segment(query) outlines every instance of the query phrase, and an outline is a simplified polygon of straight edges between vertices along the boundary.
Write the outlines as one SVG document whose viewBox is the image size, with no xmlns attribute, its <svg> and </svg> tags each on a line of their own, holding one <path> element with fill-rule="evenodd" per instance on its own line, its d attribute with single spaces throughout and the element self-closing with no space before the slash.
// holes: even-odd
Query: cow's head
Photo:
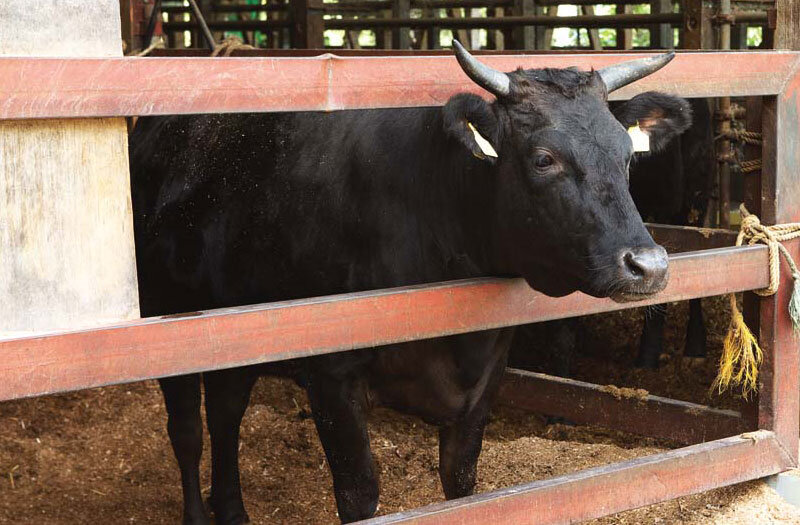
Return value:
<svg viewBox="0 0 800 525">
<path fill-rule="evenodd" d="M 598 71 L 584 72 L 573 69 L 519 70 L 506 74 L 482 65 L 455 41 L 456 56 L 463 70 L 475 82 L 498 98 L 493 104 L 471 93 L 454 96 L 443 109 L 445 131 L 464 148 L 464 155 L 472 155 L 490 164 L 495 188 L 491 214 L 493 242 L 506 270 L 523 276 L 532 287 L 551 295 L 563 295 L 576 290 L 621 301 L 639 299 L 663 290 L 668 280 L 667 252 L 650 237 L 628 192 L 628 171 L 634 148 L 626 127 L 637 125 L 648 135 L 651 149 L 658 150 L 691 124 L 691 113 L 686 100 L 656 93 L 638 95 L 612 113 L 608 107 L 606 94 L 662 68 L 673 57 L 673 53 L 622 63 Z"/>
</svg>

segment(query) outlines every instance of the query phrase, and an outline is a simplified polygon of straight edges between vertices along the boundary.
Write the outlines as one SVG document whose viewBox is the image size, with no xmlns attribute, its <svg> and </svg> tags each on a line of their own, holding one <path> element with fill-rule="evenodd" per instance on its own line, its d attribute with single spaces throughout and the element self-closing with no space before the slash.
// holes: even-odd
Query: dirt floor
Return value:
<svg viewBox="0 0 800 525">
<path fill-rule="evenodd" d="M 165 431 L 163 404 L 156 383 L 149 382 L 0 404 L 0 522 L 50 524 L 95 523 L 176 523 L 179 519 L 181 498 L 177 470 Z M 246 504 L 254 523 L 337 523 L 330 478 L 310 417 L 304 393 L 290 381 L 265 378 L 258 383 L 242 427 L 242 476 Z M 478 491 L 485 491 L 654 453 L 675 445 L 601 429 L 547 424 L 542 417 L 500 408 L 492 416 L 480 462 Z M 734 397 L 709 397 L 708 388 L 714 372 L 713 355 L 706 364 L 693 368 L 681 364 L 680 354 L 685 307 L 671 308 L 667 343 L 668 355 L 660 372 L 633 371 L 631 365 L 642 313 L 620 314 L 586 320 L 587 342 L 577 362 L 576 377 L 606 384 L 646 388 L 653 393 L 714 404 L 735 405 Z M 437 472 L 437 444 L 434 430 L 418 420 L 378 408 L 371 414 L 371 443 L 382 475 L 381 515 L 443 500 Z M 632 511 L 592 522 L 598 524 L 741 524 L 800 523 L 800 510 L 785 502 L 761 482 L 740 485 Z M 719 300 L 708 300 L 711 349 L 718 349 L 727 322 Z M 204 485 L 208 484 L 208 453 L 204 454 Z"/>
</svg>

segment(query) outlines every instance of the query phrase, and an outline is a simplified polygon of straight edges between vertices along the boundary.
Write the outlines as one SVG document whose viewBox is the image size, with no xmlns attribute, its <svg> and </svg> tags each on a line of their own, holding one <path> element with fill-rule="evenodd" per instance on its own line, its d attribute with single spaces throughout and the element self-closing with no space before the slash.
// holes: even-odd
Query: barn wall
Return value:
<svg viewBox="0 0 800 525">
<path fill-rule="evenodd" d="M 76 119 L 56 121 L 0 121 L 0 335 L 67 329 L 138 317 L 138 310 L 127 153 L 127 139 L 124 119 Z M 83 56 L 108 57 L 122 55 L 118 0 L 52 0 L 45 2 L 25 0 L 1 0 L 0 5 L 0 56 Z"/>
</svg>

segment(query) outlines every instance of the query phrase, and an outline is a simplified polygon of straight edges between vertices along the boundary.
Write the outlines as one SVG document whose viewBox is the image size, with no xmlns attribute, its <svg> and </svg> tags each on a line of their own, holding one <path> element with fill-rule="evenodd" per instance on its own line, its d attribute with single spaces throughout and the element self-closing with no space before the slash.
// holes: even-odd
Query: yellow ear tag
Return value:
<svg viewBox="0 0 800 525">
<path fill-rule="evenodd" d="M 634 152 L 645 152 L 650 151 L 650 146 L 649 135 L 642 131 L 638 123 L 635 126 L 629 127 L 627 131 L 633 143 Z"/>
<path fill-rule="evenodd" d="M 497 153 L 492 146 L 476 129 L 470 122 L 467 122 L 469 129 L 473 132 L 474 138 L 480 149 L 484 155 L 491 157 L 497 158 L 498 154 Z"/>
</svg>

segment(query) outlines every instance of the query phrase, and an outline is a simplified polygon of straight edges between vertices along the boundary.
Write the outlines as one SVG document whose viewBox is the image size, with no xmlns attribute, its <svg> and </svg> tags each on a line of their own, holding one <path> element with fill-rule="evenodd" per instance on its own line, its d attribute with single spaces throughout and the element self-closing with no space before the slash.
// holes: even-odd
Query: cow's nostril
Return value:
<svg viewBox="0 0 800 525">
<path fill-rule="evenodd" d="M 638 278 L 644 277 L 645 273 L 645 269 L 639 264 L 636 258 L 632 252 L 626 252 L 623 257 L 623 259 L 626 269 L 634 276 Z"/>
<path fill-rule="evenodd" d="M 630 287 L 630 291 L 637 293 L 653 293 L 661 290 L 666 284 L 668 276 L 668 262 L 667 255 L 664 249 L 657 246 L 628 249 L 621 252 L 618 260 L 621 273 L 626 285 Z"/>
</svg>

